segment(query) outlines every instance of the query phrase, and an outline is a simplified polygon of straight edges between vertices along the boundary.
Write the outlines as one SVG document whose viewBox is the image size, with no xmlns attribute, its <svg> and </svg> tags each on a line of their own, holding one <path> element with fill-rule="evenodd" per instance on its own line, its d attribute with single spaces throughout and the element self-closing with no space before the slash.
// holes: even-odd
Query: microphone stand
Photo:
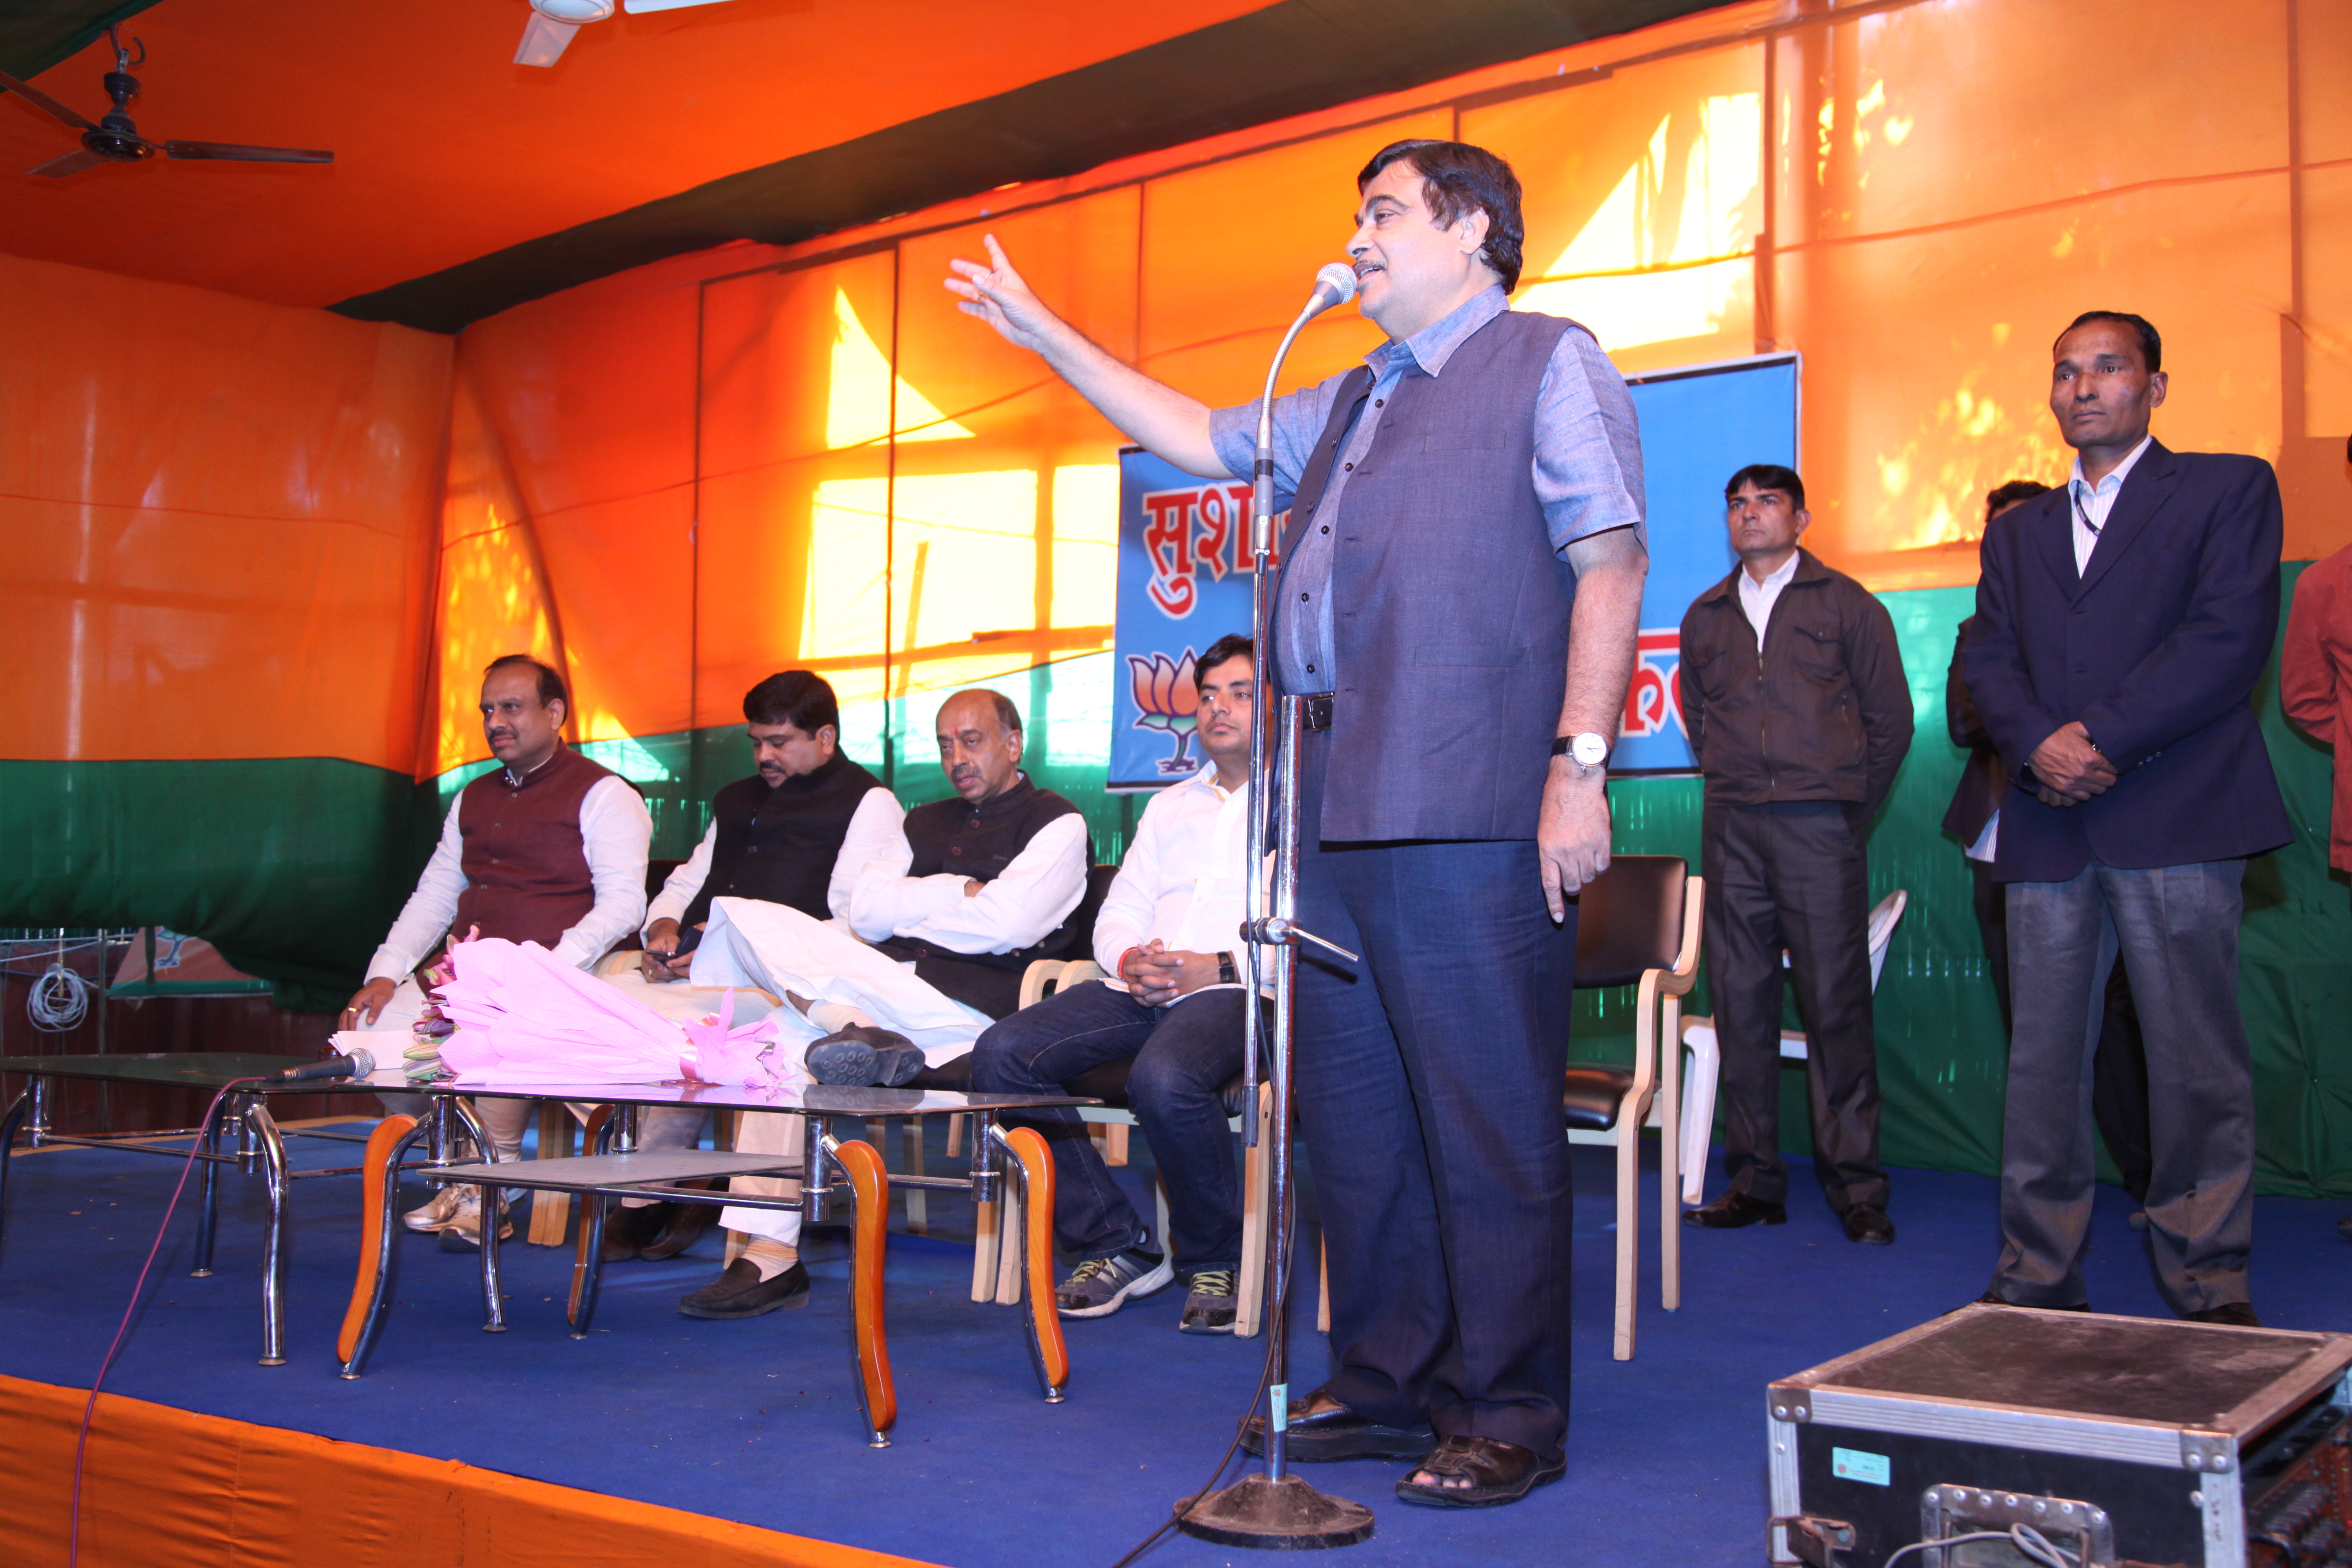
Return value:
<svg viewBox="0 0 2352 1568">
<path fill-rule="evenodd" d="M 1290 1154 L 1297 943 L 1308 941 L 1352 962 L 1357 957 L 1296 924 L 1299 822 L 1298 768 L 1306 699 L 1286 695 L 1279 700 L 1278 737 L 1275 708 L 1265 700 L 1274 586 L 1272 401 L 1278 371 L 1299 331 L 1328 303 L 1318 291 L 1284 335 L 1267 374 L 1261 404 L 1253 480 L 1253 686 L 1244 947 L 1245 977 L 1244 1121 L 1246 1140 L 1255 1147 L 1261 1068 L 1270 1094 L 1271 1146 L 1260 1154 L 1268 1163 L 1269 1231 L 1265 1286 L 1265 1470 L 1223 1488 L 1179 1500 L 1176 1523 L 1188 1535 L 1233 1547 L 1307 1551 L 1356 1544 L 1373 1534 L 1373 1516 L 1362 1504 L 1328 1496 L 1286 1470 L 1287 1372 L 1286 1316 L 1293 1223 Z M 1260 1006 L 1268 964 L 1274 993 L 1270 1042 L 1262 1028 Z M 1270 909 L 1264 869 L 1270 825 L 1276 856 Z"/>
</svg>

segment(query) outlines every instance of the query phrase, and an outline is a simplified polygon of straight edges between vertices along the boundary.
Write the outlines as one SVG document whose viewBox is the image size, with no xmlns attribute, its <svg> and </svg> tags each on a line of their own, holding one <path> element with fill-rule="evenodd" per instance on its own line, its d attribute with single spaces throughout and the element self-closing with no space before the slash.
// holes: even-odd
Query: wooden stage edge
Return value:
<svg viewBox="0 0 2352 1568">
<path fill-rule="evenodd" d="M 99 1404 L 85 1468 L 80 1562 L 89 1568 L 295 1568 L 331 1563 L 338 1568 L 446 1568 L 457 1563 L 506 1568 L 925 1568 L 913 1560 L 774 1531 L 397 1451 L 206 1415 L 109 1394 Z M 0 1497 L 8 1498 L 6 1561 L 15 1568 L 64 1568 L 74 1442 L 88 1391 L 0 1376 Z"/>
</svg>

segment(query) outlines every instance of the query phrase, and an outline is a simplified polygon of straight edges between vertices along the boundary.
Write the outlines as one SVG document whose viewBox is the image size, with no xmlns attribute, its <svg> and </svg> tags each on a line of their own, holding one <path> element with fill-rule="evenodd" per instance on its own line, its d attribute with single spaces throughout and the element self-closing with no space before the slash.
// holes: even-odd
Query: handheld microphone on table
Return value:
<svg viewBox="0 0 2352 1568">
<path fill-rule="evenodd" d="M 372 1054 L 363 1048 L 354 1047 L 348 1054 L 336 1056 L 269 1075 L 261 1081 L 268 1083 L 281 1083 L 347 1078 L 364 1079 L 374 1071 L 375 1064 Z"/>
</svg>

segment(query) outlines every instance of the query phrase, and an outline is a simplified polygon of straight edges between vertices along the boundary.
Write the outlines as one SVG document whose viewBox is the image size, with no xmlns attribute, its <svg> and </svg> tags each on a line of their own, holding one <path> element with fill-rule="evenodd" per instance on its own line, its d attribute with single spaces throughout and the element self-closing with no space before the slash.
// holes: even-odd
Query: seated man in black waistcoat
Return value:
<svg viewBox="0 0 2352 1568">
<path fill-rule="evenodd" d="M 1092 847 L 1084 820 L 1067 799 L 1035 787 L 1019 769 L 1024 737 L 1018 710 L 999 693 L 978 689 L 953 694 L 936 721 L 942 767 L 958 796 L 908 811 L 894 840 L 866 864 L 850 895 L 847 920 L 855 937 L 801 911 L 722 897 L 694 973 L 697 984 L 751 983 L 787 998 L 787 1007 L 835 1034 L 807 1046 L 806 1068 L 821 1083 L 903 1085 L 921 1070 L 963 1057 L 990 1021 L 1015 1010 L 1023 973 L 1033 959 L 1076 956 L 1076 939 L 1066 922 L 1084 895 Z M 754 1239 L 717 1280 L 680 1300 L 684 1316 L 720 1320 L 758 1316 L 804 1300 L 809 1280 L 796 1256 L 800 1217 L 796 1212 L 727 1207 L 719 1222 Z M 801 1118 L 749 1113 L 737 1127 L 739 1152 L 795 1153 Z M 782 1193 L 777 1178 L 739 1177 L 730 1186 L 737 1194 Z"/>
<path fill-rule="evenodd" d="M 808 670 L 789 670 L 767 677 L 744 696 L 743 708 L 757 772 L 718 791 L 709 826 L 689 859 L 676 868 L 648 907 L 638 974 L 615 981 L 625 988 L 688 980 L 714 897 L 734 897 L 782 904 L 821 921 L 845 913 L 851 889 L 865 864 L 898 844 L 901 806 L 869 772 L 838 750 L 839 715 L 835 692 L 823 678 Z M 716 1219 L 718 1211 L 707 1205 L 631 1199 L 605 1228 L 604 1260 L 664 1259 L 683 1251 Z M 658 1109 L 644 1112 L 638 1146 L 642 1150 L 687 1149 L 698 1142 L 709 1113 L 699 1110 Z"/>
<path fill-rule="evenodd" d="M 1065 922 L 1085 893 L 1091 838 L 1077 808 L 1059 794 L 1037 788 L 1019 768 L 1024 739 L 1019 711 L 1009 700 L 993 690 L 970 689 L 953 694 L 940 709 L 936 725 L 941 764 L 958 797 L 917 806 L 903 816 L 901 839 L 888 857 L 869 862 L 851 896 L 848 920 L 856 932 L 895 959 L 915 963 L 915 974 L 946 995 L 996 1019 L 1016 1009 L 1023 973 L 1034 959 L 1078 956 L 1076 942 Z"/>
</svg>

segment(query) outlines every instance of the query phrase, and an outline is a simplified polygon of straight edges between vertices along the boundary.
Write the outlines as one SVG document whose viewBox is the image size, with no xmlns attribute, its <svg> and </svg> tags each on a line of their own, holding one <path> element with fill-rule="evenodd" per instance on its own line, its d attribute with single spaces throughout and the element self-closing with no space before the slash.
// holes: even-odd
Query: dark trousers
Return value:
<svg viewBox="0 0 2352 1568">
<path fill-rule="evenodd" d="M 1703 814 L 1702 870 L 1706 881 L 1706 941 L 1727 1119 L 1727 1168 L 1730 1189 L 1763 1202 L 1785 1202 L 1789 1170 L 1777 1146 L 1784 950 L 1807 1036 L 1807 1074 L 1817 1175 L 1832 1209 L 1887 1205 L 1889 1183 L 1879 1159 L 1879 1107 L 1867 943 L 1867 877 L 1863 846 L 1842 802 L 1810 802 L 1734 806 L 1708 800 Z"/>
<path fill-rule="evenodd" d="M 2147 1103 L 2148 1088 L 2145 1051 L 2126 965 L 2119 963 L 2113 967 L 2105 995 L 2104 1016 L 2094 1063 L 2093 1107 L 2095 1123 L 2119 1173 L 2121 1184 L 2137 1202 L 2145 1203 L 2151 1164 Z M 1991 979 L 1997 993 L 2005 1035 L 2014 1027 L 2009 963 L 2006 889 L 1994 879 L 1990 863 L 1972 859 L 1973 902 Z"/>
<path fill-rule="evenodd" d="M 1243 1068 L 1244 992 L 1223 988 L 1197 993 L 1161 1009 L 1146 1006 L 1123 989 L 1090 983 L 1069 987 L 990 1026 L 975 1045 L 971 1080 L 982 1091 L 1059 1094 L 1062 1085 L 1096 1067 L 1132 1057 L 1127 1096 L 1168 1191 L 1171 1234 L 1166 1239 L 1180 1276 L 1187 1279 L 1203 1268 L 1237 1268 L 1241 1258 L 1242 1195 L 1222 1087 Z M 1147 1228 L 1113 1180 L 1075 1110 L 1058 1110 L 1008 1119 L 1044 1132 L 1056 1162 L 1055 1231 L 1062 1247 L 1086 1258 L 1108 1257 L 1134 1245 Z"/>
<path fill-rule="evenodd" d="M 1331 1306 L 1329 1393 L 1359 1414 L 1398 1426 L 1430 1421 L 1439 1433 L 1486 1436 L 1554 1455 L 1563 1447 L 1570 1392 L 1570 1271 L 1573 1196 L 1561 1106 L 1576 919 L 1555 927 L 1542 900 L 1533 841 L 1315 846 L 1328 732 L 1314 732 L 1303 749 L 1299 922 L 1363 958 L 1352 966 L 1307 947 L 1298 967 L 1296 1075 L 1299 1123 L 1314 1174 L 1328 1250 Z"/>
<path fill-rule="evenodd" d="M 2252 1236 L 2254 1125 L 2250 1052 L 2235 994 L 2244 863 L 2239 859 L 2135 870 L 2093 863 L 2067 882 L 2009 884 L 2008 909 L 2016 1012 L 2005 1106 L 2000 1205 L 2003 1243 L 1992 1289 L 2015 1305 L 2064 1308 L 2086 1300 L 2081 1268 L 2093 1202 L 2093 1059 L 2105 1021 L 2106 979 L 2118 960 L 2130 970 L 2148 1068 L 2151 1167 L 2146 1196 L 2147 1244 L 2160 1294 L 2181 1314 L 2248 1300 L 2246 1271 Z"/>
</svg>

